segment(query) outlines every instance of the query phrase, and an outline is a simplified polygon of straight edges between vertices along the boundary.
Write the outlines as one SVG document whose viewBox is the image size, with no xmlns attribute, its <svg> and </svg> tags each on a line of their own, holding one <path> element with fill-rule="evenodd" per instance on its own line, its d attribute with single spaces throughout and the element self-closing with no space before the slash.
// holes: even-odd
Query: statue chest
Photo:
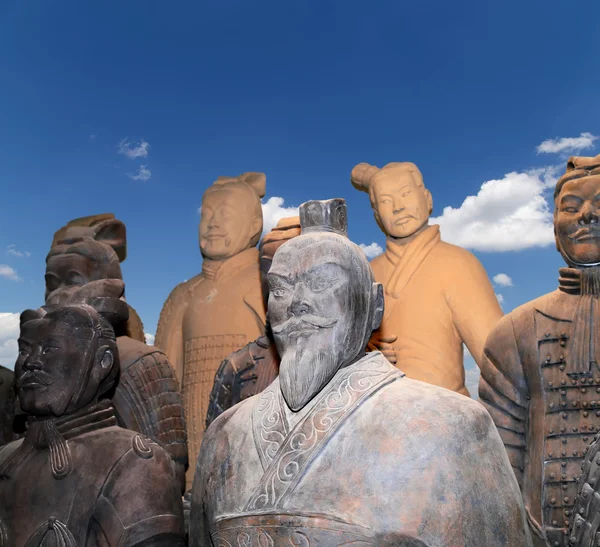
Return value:
<svg viewBox="0 0 600 547">
<path fill-rule="evenodd" d="M 572 511 L 577 493 L 582 461 L 595 435 L 600 429 L 600 370 L 592 370 L 589 375 L 575 372 L 571 322 L 555 320 L 542 314 L 536 314 L 536 329 L 542 402 L 544 408 L 542 466 L 542 494 L 541 498 L 543 526 L 551 546 L 568 546 L 568 538 L 565 533 L 572 519 Z"/>
<path fill-rule="evenodd" d="M 72 471 L 59 481 L 52 476 L 49 449 L 37 449 L 29 451 L 24 456 L 20 465 L 10 473 L 10 478 L 0 480 L 0 547 L 40 547 L 46 545 L 72 547 L 86 545 L 88 529 L 105 476 L 91 476 L 86 471 L 94 455 L 84 447 L 71 445 Z M 111 460 L 113 464 L 117 461 L 116 457 Z"/>
</svg>

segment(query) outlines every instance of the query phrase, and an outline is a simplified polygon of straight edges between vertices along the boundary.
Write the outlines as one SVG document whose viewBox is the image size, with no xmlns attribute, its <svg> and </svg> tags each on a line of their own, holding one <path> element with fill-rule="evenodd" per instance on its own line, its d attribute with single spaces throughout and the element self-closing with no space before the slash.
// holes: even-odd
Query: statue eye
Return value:
<svg viewBox="0 0 600 547">
<path fill-rule="evenodd" d="M 49 346 L 44 348 L 43 349 L 42 354 L 47 355 L 53 352 L 57 348 Z"/>
<path fill-rule="evenodd" d="M 19 357 L 21 357 L 23 358 L 28 356 L 28 352 L 25 350 L 20 350 L 19 353 Z"/>
<path fill-rule="evenodd" d="M 331 284 L 332 280 L 325 278 L 316 278 L 316 279 L 310 281 L 310 289 L 314 292 L 320 292 L 328 288 Z"/>
<path fill-rule="evenodd" d="M 287 291 L 285 288 L 281 287 L 275 287 L 271 290 L 271 294 L 277 298 L 280 298 L 286 295 Z"/>
<path fill-rule="evenodd" d="M 575 213 L 579 210 L 576 208 L 571 206 L 563 208 L 563 211 L 569 213 Z"/>
</svg>

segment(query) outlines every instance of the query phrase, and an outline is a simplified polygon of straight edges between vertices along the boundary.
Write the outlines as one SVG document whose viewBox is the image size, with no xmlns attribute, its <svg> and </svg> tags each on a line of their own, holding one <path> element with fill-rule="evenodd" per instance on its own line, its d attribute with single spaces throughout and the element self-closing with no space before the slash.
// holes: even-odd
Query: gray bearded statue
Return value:
<svg viewBox="0 0 600 547">
<path fill-rule="evenodd" d="M 409 379 L 379 352 L 365 353 L 367 342 L 383 316 L 383 294 L 362 251 L 347 238 L 346 203 L 340 199 L 307 202 L 300 207 L 302 234 L 282 245 L 276 252 L 268 276 L 269 289 L 268 314 L 281 361 L 279 377 L 261 393 L 227 410 L 211 424 L 204 436 L 192 491 L 190 542 L 192 547 L 253 545 L 358 546 L 520 547 L 531 546 L 518 487 L 499 437 L 487 412 L 476 402 L 443 388 Z"/>
</svg>

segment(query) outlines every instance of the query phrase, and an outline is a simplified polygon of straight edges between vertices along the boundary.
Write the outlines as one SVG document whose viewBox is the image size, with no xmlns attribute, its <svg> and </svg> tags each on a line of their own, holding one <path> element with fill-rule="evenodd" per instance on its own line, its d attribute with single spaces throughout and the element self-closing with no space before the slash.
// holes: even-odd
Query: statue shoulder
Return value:
<svg viewBox="0 0 600 547">
<path fill-rule="evenodd" d="M 173 288 L 166 301 L 165 305 L 170 301 L 178 301 L 185 297 L 204 277 L 202 273 L 200 273 L 190 279 L 180 283 Z"/>
</svg>

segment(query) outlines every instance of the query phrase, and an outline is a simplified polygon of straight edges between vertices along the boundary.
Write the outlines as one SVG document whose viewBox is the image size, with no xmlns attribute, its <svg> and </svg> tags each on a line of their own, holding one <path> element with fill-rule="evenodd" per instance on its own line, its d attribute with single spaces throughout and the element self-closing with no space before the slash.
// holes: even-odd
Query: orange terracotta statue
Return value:
<svg viewBox="0 0 600 547">
<path fill-rule="evenodd" d="M 203 260 L 202 273 L 174 288 L 165 303 L 159 319 L 155 344 L 165 351 L 181 382 L 188 432 L 189 461 L 195 462 L 200 449 L 214 376 L 223 358 L 265 334 L 266 311 L 262 295 L 258 252 L 256 247 L 263 229 L 261 198 L 265 195 L 266 177 L 261 173 L 245 173 L 237 177 L 219 177 L 215 183 L 206 190 L 203 197 L 199 230 L 199 243 Z M 189 467 L 186 479 L 187 489 L 191 488 L 195 463 Z"/>
<path fill-rule="evenodd" d="M 371 338 L 371 349 L 379 349 L 409 377 L 455 391 L 468 396 L 463 361 L 463 342 L 478 363 L 487 335 L 503 315 L 490 281 L 482 265 L 473 254 L 462 248 L 441 241 L 439 226 L 427 224 L 433 208 L 431 193 L 425 188 L 422 175 L 414 163 L 388 163 L 382 169 L 362 162 L 352 169 L 351 180 L 355 188 L 368 193 L 377 223 L 387 237 L 385 253 L 375 258 L 371 263 L 376 281 L 385 285 L 386 313 L 381 327 Z"/>
</svg>

